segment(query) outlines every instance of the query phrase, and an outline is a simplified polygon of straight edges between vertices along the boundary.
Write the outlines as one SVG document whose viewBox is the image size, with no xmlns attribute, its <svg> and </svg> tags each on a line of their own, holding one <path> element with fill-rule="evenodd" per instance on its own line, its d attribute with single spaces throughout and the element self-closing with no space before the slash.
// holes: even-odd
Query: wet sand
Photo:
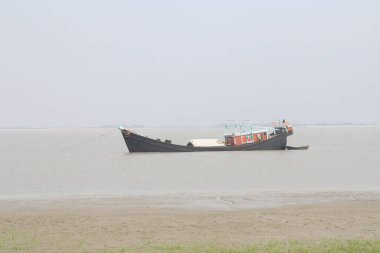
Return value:
<svg viewBox="0 0 380 253">
<path fill-rule="evenodd" d="M 0 200 L 0 252 L 24 251 L 33 252 L 80 252 L 84 250 L 95 251 L 140 245 L 150 242 L 158 243 L 201 244 L 245 245 L 272 240 L 287 240 L 291 239 L 304 240 L 337 239 L 380 239 L 380 199 L 378 194 L 311 194 L 294 196 L 287 201 L 283 196 L 279 198 L 250 195 L 217 196 L 213 195 L 191 196 L 178 195 L 143 197 L 77 197 L 61 199 L 39 200 Z M 268 202 L 267 205 L 239 204 L 244 198 L 261 202 Z M 213 205 L 213 200 L 221 205 Z"/>
</svg>

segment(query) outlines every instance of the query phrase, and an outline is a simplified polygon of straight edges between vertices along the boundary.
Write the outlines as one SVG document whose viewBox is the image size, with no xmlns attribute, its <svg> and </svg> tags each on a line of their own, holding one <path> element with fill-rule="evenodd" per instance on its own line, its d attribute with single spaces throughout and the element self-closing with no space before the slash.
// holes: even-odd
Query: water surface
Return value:
<svg viewBox="0 0 380 253">
<path fill-rule="evenodd" d="M 288 139 L 288 144 L 296 146 L 310 144 L 310 149 L 306 151 L 256 151 L 226 152 L 176 153 L 129 153 L 118 130 L 106 129 L 60 129 L 38 130 L 0 130 L 0 199 L 57 197 L 77 195 L 142 195 L 212 193 L 235 194 L 270 192 L 326 192 L 363 191 L 380 192 L 380 127 L 295 127 L 295 134 Z M 217 138 L 223 135 L 223 129 L 136 129 L 137 132 L 162 139 L 169 138 L 175 143 L 184 144 L 191 138 Z"/>
</svg>

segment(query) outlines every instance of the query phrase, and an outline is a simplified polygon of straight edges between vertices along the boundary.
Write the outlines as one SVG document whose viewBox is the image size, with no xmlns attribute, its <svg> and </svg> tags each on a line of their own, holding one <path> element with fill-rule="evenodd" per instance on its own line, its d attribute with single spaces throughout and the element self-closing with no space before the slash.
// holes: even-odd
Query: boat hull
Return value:
<svg viewBox="0 0 380 253">
<path fill-rule="evenodd" d="M 285 150 L 287 143 L 287 137 L 292 133 L 284 133 L 273 137 L 267 140 L 261 142 L 245 144 L 237 146 L 224 146 L 202 147 L 197 147 L 178 145 L 164 142 L 139 135 L 124 129 L 121 131 L 126 144 L 128 148 L 129 152 L 194 152 L 217 151 L 242 151 L 265 150 Z"/>
</svg>

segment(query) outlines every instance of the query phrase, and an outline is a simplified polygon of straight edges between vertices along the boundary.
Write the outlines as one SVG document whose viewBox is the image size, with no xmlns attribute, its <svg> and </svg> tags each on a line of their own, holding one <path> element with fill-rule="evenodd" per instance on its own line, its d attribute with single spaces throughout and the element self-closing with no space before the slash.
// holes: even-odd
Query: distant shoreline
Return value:
<svg viewBox="0 0 380 253">
<path fill-rule="evenodd" d="M 84 127 L 0 127 L 0 130 L 71 130 L 92 129 L 119 129 L 119 126 L 86 126 Z M 224 128 L 224 125 L 197 126 L 138 126 L 130 125 L 132 126 L 124 125 L 122 126 L 126 128 L 139 129 L 192 129 L 190 128 L 197 129 L 208 129 L 206 128 L 215 129 Z M 379 127 L 380 124 L 292 124 L 296 127 Z M 257 124 L 264 126 L 268 124 Z"/>
</svg>

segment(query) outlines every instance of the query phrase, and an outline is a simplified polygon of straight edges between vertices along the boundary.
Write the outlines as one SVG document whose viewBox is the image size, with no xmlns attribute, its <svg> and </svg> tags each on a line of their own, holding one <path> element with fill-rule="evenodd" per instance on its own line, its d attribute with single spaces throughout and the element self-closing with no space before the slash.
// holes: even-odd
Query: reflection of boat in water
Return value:
<svg viewBox="0 0 380 253">
<path fill-rule="evenodd" d="M 225 134 L 223 140 L 211 139 L 200 139 L 190 140 L 187 145 L 172 144 L 170 140 L 161 141 L 160 139 L 153 139 L 137 134 L 130 130 L 120 127 L 123 137 L 128 148 L 129 152 L 189 152 L 212 151 L 238 151 L 261 150 L 283 150 L 287 148 L 287 137 L 293 134 L 293 128 L 287 121 L 275 123 L 272 127 L 253 127 L 251 123 L 244 122 L 239 124 L 235 122 L 228 122 L 225 127 Z"/>
</svg>

